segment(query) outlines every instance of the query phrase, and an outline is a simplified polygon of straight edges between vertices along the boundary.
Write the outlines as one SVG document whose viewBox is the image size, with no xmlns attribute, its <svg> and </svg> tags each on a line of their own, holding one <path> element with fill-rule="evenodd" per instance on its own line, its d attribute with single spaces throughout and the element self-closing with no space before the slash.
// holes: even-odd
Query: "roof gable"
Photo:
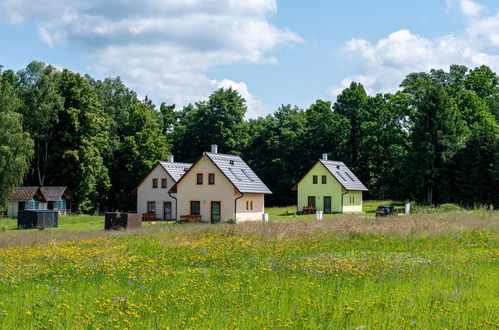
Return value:
<svg viewBox="0 0 499 330">
<path fill-rule="evenodd" d="M 144 177 L 141 181 L 134 189 L 132 192 L 133 196 L 137 194 L 138 189 L 155 169 L 159 166 L 170 176 L 174 183 L 178 182 L 183 175 L 188 171 L 193 164 L 189 163 L 170 162 L 158 161 L 153 167 Z"/>
<path fill-rule="evenodd" d="M 72 197 L 68 190 L 66 186 L 62 186 L 60 187 L 40 187 L 41 194 L 43 195 L 46 201 L 58 201 L 62 199 L 62 197 L 72 201 Z"/>
<path fill-rule="evenodd" d="M 241 193 L 271 194 L 272 192 L 268 188 L 246 163 L 239 156 L 215 153 L 211 153 L 205 152 L 194 164 L 188 172 L 205 156 L 215 165 L 236 189 Z M 177 184 L 180 183 L 185 176 L 183 176 L 170 190 L 170 192 L 176 192 Z"/>
<path fill-rule="evenodd" d="M 321 164 L 336 180 L 345 189 L 349 191 L 369 191 L 362 183 L 354 174 L 343 162 L 337 161 L 333 161 L 318 159 L 314 164 L 292 189 L 296 190 L 297 187 L 305 177 L 307 177 L 317 164 Z"/>
<path fill-rule="evenodd" d="M 323 160 L 319 160 L 322 164 L 335 178 L 346 190 L 353 191 L 366 191 L 368 190 L 363 184 L 347 166 L 343 162 Z"/>
<path fill-rule="evenodd" d="M 33 186 L 29 186 L 31 187 L 14 187 L 12 193 L 9 197 L 8 200 L 15 201 L 27 201 L 32 200 L 36 195 L 40 200 L 44 200 L 44 198 L 40 191 L 39 192 L 39 187 Z"/>
</svg>

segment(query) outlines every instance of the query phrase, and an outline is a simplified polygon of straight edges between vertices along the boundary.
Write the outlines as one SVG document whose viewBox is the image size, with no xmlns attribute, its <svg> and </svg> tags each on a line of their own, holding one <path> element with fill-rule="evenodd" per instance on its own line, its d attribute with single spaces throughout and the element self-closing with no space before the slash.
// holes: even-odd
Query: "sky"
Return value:
<svg viewBox="0 0 499 330">
<path fill-rule="evenodd" d="M 395 92 L 406 74 L 434 69 L 448 69 L 451 64 L 467 65 L 470 69 L 484 64 L 499 73 L 499 0 L 352 0 L 348 1 L 328 0 L 140 0 L 0 0 L 0 64 L 6 69 L 18 70 L 35 60 L 91 76 L 97 79 L 120 76 L 126 85 L 143 97 L 147 95 L 157 104 L 164 102 L 181 107 L 189 103 L 204 100 L 219 87 L 233 87 L 246 99 L 249 119 L 270 114 L 284 103 L 306 108 L 318 99 L 334 101 L 337 95 L 353 81 L 362 82 L 369 94 Z"/>
</svg>

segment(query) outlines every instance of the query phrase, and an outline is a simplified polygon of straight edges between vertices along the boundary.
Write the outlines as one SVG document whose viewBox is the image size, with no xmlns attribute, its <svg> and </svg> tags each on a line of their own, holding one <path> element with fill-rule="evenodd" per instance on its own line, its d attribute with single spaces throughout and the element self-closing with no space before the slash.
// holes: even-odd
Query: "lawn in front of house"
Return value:
<svg viewBox="0 0 499 330">
<path fill-rule="evenodd" d="M 298 210 L 296 206 L 287 206 L 285 207 L 270 207 L 265 209 L 265 212 L 269 214 L 269 219 L 275 221 L 298 220 L 312 220 L 316 219 L 316 214 L 298 215 L 296 214 Z M 374 216 L 377 207 L 381 205 L 393 205 L 400 211 L 398 212 L 403 212 L 405 203 L 403 202 L 388 200 L 382 201 L 363 201 L 363 213 L 346 215 L 344 214 L 323 214 L 323 219 L 327 219 L 334 218 L 340 216 L 352 216 L 356 217 L 361 216 Z"/>
</svg>

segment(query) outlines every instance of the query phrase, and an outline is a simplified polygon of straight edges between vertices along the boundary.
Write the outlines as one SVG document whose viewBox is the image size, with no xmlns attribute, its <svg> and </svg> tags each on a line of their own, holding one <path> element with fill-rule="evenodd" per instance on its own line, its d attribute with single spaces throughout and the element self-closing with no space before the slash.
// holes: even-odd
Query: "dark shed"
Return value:
<svg viewBox="0 0 499 330">
<path fill-rule="evenodd" d="M 31 228 L 58 228 L 58 212 L 51 210 L 25 210 L 23 211 L 19 211 L 18 216 L 18 228 L 22 229 Z"/>
</svg>

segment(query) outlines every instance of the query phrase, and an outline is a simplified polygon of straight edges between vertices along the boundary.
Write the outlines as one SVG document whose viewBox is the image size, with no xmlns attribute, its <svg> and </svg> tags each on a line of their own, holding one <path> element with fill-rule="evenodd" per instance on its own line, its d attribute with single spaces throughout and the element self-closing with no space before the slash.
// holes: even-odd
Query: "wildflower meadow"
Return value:
<svg viewBox="0 0 499 330">
<path fill-rule="evenodd" d="M 299 220 L 229 225 L 201 225 L 146 224 L 141 230 L 110 232 L 95 229 L 74 231 L 59 230 L 27 231 L 8 230 L 0 233 L 0 328 L 76 328 L 80 329 L 113 328 L 125 329 L 164 328 L 367 328 L 428 328 L 499 327 L 499 266 L 498 213 L 482 211 L 458 211 L 442 214 L 426 214 L 379 219 L 364 217 L 339 217 L 323 221 Z"/>
</svg>

